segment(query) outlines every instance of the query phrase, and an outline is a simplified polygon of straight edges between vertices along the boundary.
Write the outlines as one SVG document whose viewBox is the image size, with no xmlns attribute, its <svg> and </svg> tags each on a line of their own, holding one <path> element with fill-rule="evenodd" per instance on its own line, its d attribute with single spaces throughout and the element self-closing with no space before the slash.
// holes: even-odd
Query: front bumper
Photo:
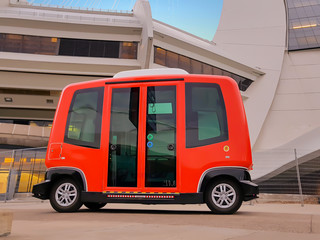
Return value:
<svg viewBox="0 0 320 240">
<path fill-rule="evenodd" d="M 34 185 L 33 187 L 32 194 L 33 192 L 33 197 L 38 198 L 43 200 L 48 199 L 49 199 L 51 185 L 51 181 L 48 180 L 39 184 Z"/>
<path fill-rule="evenodd" d="M 258 185 L 248 180 L 243 180 L 241 181 L 240 181 L 243 192 L 243 201 L 248 201 L 253 199 L 258 198 L 259 190 L 259 189 Z"/>
</svg>

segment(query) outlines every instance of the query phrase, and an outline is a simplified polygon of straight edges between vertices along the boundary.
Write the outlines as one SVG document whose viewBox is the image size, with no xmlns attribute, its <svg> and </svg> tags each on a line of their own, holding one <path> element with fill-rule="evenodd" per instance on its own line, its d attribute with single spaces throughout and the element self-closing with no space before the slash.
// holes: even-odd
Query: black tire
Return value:
<svg viewBox="0 0 320 240">
<path fill-rule="evenodd" d="M 80 199 L 81 189 L 77 182 L 70 178 L 64 178 L 66 179 L 57 180 L 59 181 L 55 182 L 51 190 L 50 195 L 50 202 L 52 207 L 58 212 L 74 212 L 78 210 L 82 205 L 81 198 Z"/>
<path fill-rule="evenodd" d="M 104 207 L 107 203 L 97 203 L 91 202 L 87 202 L 83 204 L 89 209 L 93 211 L 96 211 Z"/>
<path fill-rule="evenodd" d="M 233 214 L 241 207 L 243 198 L 241 189 L 238 183 L 232 180 L 228 179 L 217 179 L 212 182 L 207 188 L 205 194 L 205 201 L 207 205 L 213 213 L 220 214 Z"/>
</svg>

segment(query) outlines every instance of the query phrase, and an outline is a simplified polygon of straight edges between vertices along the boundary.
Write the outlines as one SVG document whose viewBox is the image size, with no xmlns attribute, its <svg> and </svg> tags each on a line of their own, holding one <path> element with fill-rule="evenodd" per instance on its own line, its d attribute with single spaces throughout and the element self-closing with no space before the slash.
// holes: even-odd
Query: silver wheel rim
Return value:
<svg viewBox="0 0 320 240">
<path fill-rule="evenodd" d="M 67 207 L 73 204 L 75 201 L 77 197 L 77 190 L 75 186 L 73 184 L 69 183 L 62 183 L 57 189 L 55 195 L 55 199 L 57 203 L 61 206 Z"/>
<path fill-rule="evenodd" d="M 224 183 L 222 183 L 218 185 L 214 187 L 214 188 L 211 195 L 213 200 L 214 204 L 220 208 L 228 208 L 232 206 L 235 202 L 236 198 L 236 192 L 232 186 L 228 184 Z"/>
</svg>

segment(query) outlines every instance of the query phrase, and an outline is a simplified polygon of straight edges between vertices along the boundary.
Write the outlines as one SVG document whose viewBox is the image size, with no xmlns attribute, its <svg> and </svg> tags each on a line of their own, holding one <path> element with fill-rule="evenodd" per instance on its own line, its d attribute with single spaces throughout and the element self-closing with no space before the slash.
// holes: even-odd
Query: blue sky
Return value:
<svg viewBox="0 0 320 240">
<path fill-rule="evenodd" d="M 220 18 L 223 0 L 149 0 L 151 6 L 153 18 L 188 32 L 205 39 L 212 40 L 218 25 Z M 137 0 L 27 0 L 37 4 L 42 4 L 63 5 L 69 7 L 97 8 L 119 10 L 131 10 Z"/>
</svg>

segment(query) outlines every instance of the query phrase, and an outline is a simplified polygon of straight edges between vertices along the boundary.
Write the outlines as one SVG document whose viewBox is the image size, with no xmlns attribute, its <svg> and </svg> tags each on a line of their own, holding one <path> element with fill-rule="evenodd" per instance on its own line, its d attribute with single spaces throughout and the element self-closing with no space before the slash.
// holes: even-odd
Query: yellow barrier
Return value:
<svg viewBox="0 0 320 240">
<path fill-rule="evenodd" d="M 18 192 L 28 192 L 32 190 L 32 186 L 43 181 L 44 181 L 45 174 L 35 174 L 33 175 L 29 173 L 21 173 L 21 175 L 19 185 Z"/>
<path fill-rule="evenodd" d="M 45 162 L 45 159 L 43 158 L 32 158 L 31 157 L 30 162 L 37 162 L 35 163 Z M 3 163 L 13 163 L 15 158 L 7 157 L 5 157 Z M 27 162 L 27 158 L 20 158 L 19 161 L 16 161 L 17 163 L 20 162 L 19 163 L 23 162 Z"/>
<path fill-rule="evenodd" d="M 38 158 L 34 159 L 36 158 L 31 158 L 31 162 L 39 163 L 43 162 L 44 164 L 45 160 L 46 159 L 41 158 Z"/>
<path fill-rule="evenodd" d="M 14 162 L 14 158 L 11 158 L 7 157 L 5 158 L 4 159 L 4 163 L 9 163 Z"/>
<path fill-rule="evenodd" d="M 0 194 L 2 194 L 6 193 L 7 187 L 7 183 L 9 172 L 0 172 Z"/>
</svg>

